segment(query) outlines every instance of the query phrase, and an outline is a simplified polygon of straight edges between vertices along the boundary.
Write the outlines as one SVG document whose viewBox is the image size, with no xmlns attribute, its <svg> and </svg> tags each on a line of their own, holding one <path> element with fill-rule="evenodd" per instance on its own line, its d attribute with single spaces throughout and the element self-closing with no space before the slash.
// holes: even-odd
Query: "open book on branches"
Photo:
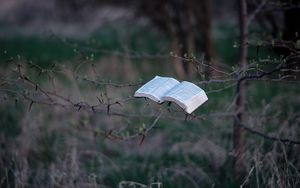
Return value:
<svg viewBox="0 0 300 188">
<path fill-rule="evenodd" d="M 149 98 L 156 102 L 161 103 L 167 101 L 174 102 L 182 108 L 189 114 L 195 110 L 201 105 L 208 100 L 206 93 L 201 88 L 194 84 L 186 81 L 180 82 L 173 78 L 157 76 L 151 80 L 144 85 L 135 92 L 134 97 L 144 97 Z"/>
</svg>

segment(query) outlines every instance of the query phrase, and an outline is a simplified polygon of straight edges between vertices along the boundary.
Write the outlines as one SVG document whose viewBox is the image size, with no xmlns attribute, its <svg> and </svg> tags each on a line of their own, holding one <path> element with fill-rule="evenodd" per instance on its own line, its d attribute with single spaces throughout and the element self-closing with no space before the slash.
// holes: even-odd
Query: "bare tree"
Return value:
<svg viewBox="0 0 300 188">
<path fill-rule="evenodd" d="M 200 1 L 188 0 L 189 1 L 175 0 L 168 0 L 164 1 L 140 1 L 136 13 L 144 15 L 150 19 L 154 25 L 158 27 L 170 37 L 172 50 L 178 57 L 190 57 L 200 53 L 204 54 L 205 59 L 208 62 L 212 63 L 217 61 L 217 55 L 214 44 L 212 34 L 212 15 L 211 0 Z M 193 70 L 187 62 L 175 59 L 174 65 L 177 73 L 181 78 L 188 77 L 193 74 Z M 205 73 L 208 79 L 211 71 L 207 67 Z"/>
<path fill-rule="evenodd" d="M 236 107 L 237 119 L 234 120 L 233 141 L 234 145 L 235 165 L 235 170 L 237 176 L 244 169 L 243 158 L 244 136 L 242 127 L 238 124 L 243 121 L 244 117 L 245 107 L 246 88 L 245 81 L 239 81 L 237 84 L 237 91 Z M 246 0 L 240 0 L 238 1 L 239 7 L 239 17 L 240 39 L 240 50 L 239 67 L 240 75 L 244 75 L 245 72 L 247 67 L 248 49 L 248 28 L 247 24 L 248 20 L 247 9 L 247 5 Z"/>
</svg>

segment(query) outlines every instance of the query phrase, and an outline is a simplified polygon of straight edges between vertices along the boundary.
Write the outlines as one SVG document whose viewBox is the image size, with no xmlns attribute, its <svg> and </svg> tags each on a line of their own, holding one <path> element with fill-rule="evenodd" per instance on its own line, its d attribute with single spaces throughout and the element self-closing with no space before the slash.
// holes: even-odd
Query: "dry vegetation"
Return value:
<svg viewBox="0 0 300 188">
<path fill-rule="evenodd" d="M 117 22 L 114 26 L 103 25 L 89 37 L 69 38 L 58 32 L 46 32 L 37 36 L 20 35 L 7 38 L 0 38 L 0 187 L 68 187 L 157 188 L 168 187 L 172 188 L 195 187 L 270 187 L 275 188 L 300 187 L 300 133 L 299 40 L 285 40 L 260 33 L 263 27 L 249 26 L 262 9 L 278 6 L 272 2 L 264 1 L 255 6 L 248 2 L 250 6 L 249 21 L 245 26 L 250 28 L 249 38 L 239 42 L 236 26 L 209 28 L 217 32 L 202 31 L 203 36 L 207 32 L 209 40 L 203 45 L 210 45 L 213 36 L 216 40 L 217 46 L 208 57 L 203 53 L 186 53 L 173 41 L 178 39 L 178 33 L 169 31 L 173 37 L 167 38 L 166 33 L 148 26 L 150 21 L 137 24 Z M 194 82 L 207 92 L 209 100 L 191 115 L 187 115 L 175 104 L 156 104 L 150 100 L 133 97 L 134 91 L 156 75 L 179 77 L 188 74 L 184 79 Z M 239 157 L 234 144 L 234 125 L 242 131 L 245 137 Z M 237 66 L 239 49 L 245 43 L 248 57 L 239 58 L 247 63 L 241 66 Z M 196 38 L 192 40 L 187 35 L 181 39 L 188 46 L 201 49 Z M 245 95 L 242 113 L 237 102 L 242 82 Z M 165 25 L 169 23 L 178 29 L 186 30 L 186 26 L 164 20 Z M 172 17 L 172 9 L 177 10 L 177 3 L 167 9 Z M 179 75 L 178 68 L 188 67 L 183 75 Z M 218 59 L 211 61 L 216 52 L 220 53 Z M 236 170 L 237 158 L 240 159 L 240 169 Z M 150 13 L 156 2 L 148 4 Z M 186 10 L 181 16 L 185 18 L 189 16 Z M 261 16 L 261 22 L 266 22 L 265 17 Z M 133 19 L 131 15 L 125 19 Z M 195 24 L 193 30 L 200 25 Z M 193 14 L 198 11 L 193 8 Z"/>
</svg>

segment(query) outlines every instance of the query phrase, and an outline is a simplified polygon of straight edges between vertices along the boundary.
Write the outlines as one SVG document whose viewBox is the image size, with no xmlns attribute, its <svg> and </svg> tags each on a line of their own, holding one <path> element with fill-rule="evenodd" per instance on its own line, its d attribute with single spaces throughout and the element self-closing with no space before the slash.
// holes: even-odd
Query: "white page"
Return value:
<svg viewBox="0 0 300 188">
<path fill-rule="evenodd" d="M 171 89 L 180 83 L 180 82 L 175 79 L 168 77 L 163 77 L 157 76 L 151 80 L 144 85 L 136 91 L 134 96 L 137 97 L 147 97 L 155 101 L 160 103 L 163 102 L 162 97 Z"/>
<path fill-rule="evenodd" d="M 207 100 L 207 97 L 205 93 L 201 88 L 194 84 L 190 82 L 183 81 L 182 83 L 178 85 L 173 88 L 168 92 L 165 95 L 162 99 L 165 100 L 172 101 L 176 103 L 181 107 L 187 112 L 190 113 L 193 111 Z"/>
<path fill-rule="evenodd" d="M 176 98 L 178 100 L 183 102 L 188 100 L 190 99 L 197 94 L 203 90 L 194 84 L 189 82 L 183 81 L 182 83 L 176 86 L 171 90 L 164 95 L 166 96 Z"/>
</svg>

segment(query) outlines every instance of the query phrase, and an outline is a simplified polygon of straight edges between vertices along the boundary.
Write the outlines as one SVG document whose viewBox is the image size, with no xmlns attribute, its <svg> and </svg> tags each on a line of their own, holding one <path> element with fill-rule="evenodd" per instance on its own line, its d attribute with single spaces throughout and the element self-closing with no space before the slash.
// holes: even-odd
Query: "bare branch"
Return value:
<svg viewBox="0 0 300 188">
<path fill-rule="evenodd" d="M 249 15 L 247 24 L 248 26 L 249 28 L 249 26 L 258 13 L 260 13 L 269 0 L 263 0 L 254 11 L 251 15 Z"/>
<path fill-rule="evenodd" d="M 286 138 L 281 138 L 273 136 L 268 135 L 264 133 L 257 131 L 253 129 L 248 126 L 246 126 L 243 122 L 239 121 L 239 120 L 235 114 L 234 118 L 235 120 L 240 122 L 239 125 L 245 130 L 252 134 L 258 135 L 259 136 L 265 139 L 273 141 L 278 141 L 283 143 L 290 144 L 300 145 L 300 141 L 291 140 Z"/>
</svg>

